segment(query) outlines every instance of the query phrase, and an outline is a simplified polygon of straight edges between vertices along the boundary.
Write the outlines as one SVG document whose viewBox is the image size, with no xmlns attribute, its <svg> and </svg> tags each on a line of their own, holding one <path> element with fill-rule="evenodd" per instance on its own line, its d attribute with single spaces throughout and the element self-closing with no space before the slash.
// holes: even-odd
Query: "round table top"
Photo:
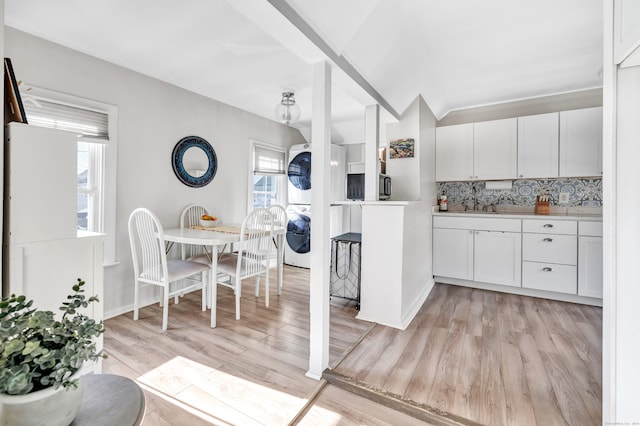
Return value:
<svg viewBox="0 0 640 426">
<path fill-rule="evenodd" d="M 72 423 L 73 426 L 89 425 L 94 426 L 118 426 L 141 425 L 145 411 L 145 399 L 142 389 L 131 379 L 121 376 L 109 374 L 89 374 L 82 377 L 83 387 L 83 397 L 80 409 Z"/>
</svg>

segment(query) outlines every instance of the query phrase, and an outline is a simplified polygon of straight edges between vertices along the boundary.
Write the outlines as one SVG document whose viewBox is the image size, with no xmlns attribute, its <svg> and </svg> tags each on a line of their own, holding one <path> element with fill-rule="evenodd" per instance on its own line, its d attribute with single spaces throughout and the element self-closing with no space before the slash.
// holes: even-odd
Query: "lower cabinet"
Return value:
<svg viewBox="0 0 640 426">
<path fill-rule="evenodd" d="M 578 294 L 584 296 L 598 298 L 603 298 L 603 246 L 602 237 L 590 236 L 579 236 L 578 241 Z"/>
<path fill-rule="evenodd" d="M 572 265 L 565 265 L 559 264 L 524 261 L 522 268 L 522 286 L 525 288 L 572 294 L 576 294 L 577 278 L 577 267 Z"/>
<path fill-rule="evenodd" d="M 513 232 L 489 231 L 477 231 L 460 229 L 433 228 L 433 263 L 434 275 L 439 276 L 496 284 L 514 286 L 521 286 L 521 234 Z"/>
<path fill-rule="evenodd" d="M 496 284 L 521 287 L 521 234 L 512 232 L 475 231 L 474 236 L 474 262 L 473 277 L 474 281 Z"/>
<path fill-rule="evenodd" d="M 434 275 L 470 280 L 474 280 L 473 266 L 474 266 L 473 243 L 473 230 L 460 229 L 433 228 L 433 265 Z"/>
<path fill-rule="evenodd" d="M 433 217 L 433 268 L 434 276 L 442 278 L 445 283 L 447 278 L 469 281 L 469 285 L 491 284 L 522 288 L 515 293 L 529 289 L 547 292 L 549 298 L 554 298 L 554 292 L 560 300 L 573 300 L 589 303 L 585 298 L 603 299 L 602 221 L 555 220 L 551 218 L 524 219 L 463 217 L 450 215 Z M 574 299 L 566 299 L 567 295 L 574 295 Z"/>
</svg>

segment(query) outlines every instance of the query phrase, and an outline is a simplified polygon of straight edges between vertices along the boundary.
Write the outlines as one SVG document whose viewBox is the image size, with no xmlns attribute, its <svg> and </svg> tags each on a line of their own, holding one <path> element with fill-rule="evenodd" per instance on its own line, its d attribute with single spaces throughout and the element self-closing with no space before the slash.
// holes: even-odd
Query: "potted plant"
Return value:
<svg viewBox="0 0 640 426">
<path fill-rule="evenodd" d="M 104 332 L 104 325 L 82 313 L 81 309 L 99 300 L 96 296 L 87 297 L 83 294 L 85 282 L 80 278 L 61 308 L 63 315 L 57 320 L 53 312 L 32 308 L 33 300 L 27 301 L 25 296 L 12 295 L 0 301 L 0 425 L 60 424 L 68 425 L 73 419 L 81 403 L 82 391 L 79 371 L 87 361 L 94 361 L 103 356 L 96 348 L 96 338 Z"/>
</svg>

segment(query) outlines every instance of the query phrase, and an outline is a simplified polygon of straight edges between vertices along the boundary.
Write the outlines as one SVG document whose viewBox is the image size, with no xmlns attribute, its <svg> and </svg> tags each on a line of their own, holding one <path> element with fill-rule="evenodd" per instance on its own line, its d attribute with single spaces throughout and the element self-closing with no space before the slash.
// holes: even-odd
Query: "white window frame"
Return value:
<svg viewBox="0 0 640 426">
<path fill-rule="evenodd" d="M 84 109 L 90 109 L 108 114 L 108 130 L 109 136 L 108 140 L 85 137 L 80 138 L 79 141 L 91 143 L 98 143 L 104 145 L 103 149 L 91 149 L 90 160 L 96 165 L 94 169 L 98 176 L 94 176 L 92 182 L 87 184 L 94 186 L 102 185 L 101 197 L 93 202 L 96 203 L 95 215 L 87 220 L 94 224 L 102 224 L 96 228 L 105 234 L 104 247 L 104 257 L 103 266 L 111 266 L 120 263 L 116 258 L 116 197 L 117 165 L 117 148 L 118 110 L 117 106 L 95 101 L 42 88 L 23 83 L 21 87 L 21 95 L 24 102 L 29 102 L 29 96 L 38 97 Z"/>
<path fill-rule="evenodd" d="M 281 146 L 250 139 L 250 149 L 248 173 L 248 189 L 247 212 L 248 213 L 253 210 L 254 184 L 253 185 L 254 171 L 255 149 L 256 146 L 275 151 L 282 152 L 284 155 L 284 174 L 272 174 L 279 177 L 276 182 L 277 188 L 276 187 L 277 194 L 276 203 L 286 207 L 285 201 L 287 200 L 286 187 L 287 149 Z"/>
</svg>

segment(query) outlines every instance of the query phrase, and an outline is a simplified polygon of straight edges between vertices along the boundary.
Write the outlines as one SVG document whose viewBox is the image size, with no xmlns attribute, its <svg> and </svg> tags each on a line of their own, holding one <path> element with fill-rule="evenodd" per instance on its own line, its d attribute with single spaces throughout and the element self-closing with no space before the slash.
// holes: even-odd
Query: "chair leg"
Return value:
<svg viewBox="0 0 640 426">
<path fill-rule="evenodd" d="M 134 310 L 133 319 L 138 321 L 139 317 L 139 282 L 136 280 L 134 287 Z"/>
<path fill-rule="evenodd" d="M 208 275 L 206 271 L 203 271 L 201 274 L 202 296 L 202 312 L 206 311 L 207 307 L 208 282 L 207 277 L 208 279 Z"/>
<path fill-rule="evenodd" d="M 269 268 L 267 267 L 265 275 L 265 283 L 266 281 L 265 288 L 265 306 L 268 307 L 269 307 L 269 295 L 270 291 L 269 289 L 270 285 L 269 278 L 270 280 L 269 273 Z"/>
<path fill-rule="evenodd" d="M 255 296 L 256 298 L 259 297 L 260 279 L 260 275 L 256 275 L 255 282 Z"/>
<path fill-rule="evenodd" d="M 163 314 L 162 331 L 167 330 L 168 323 L 168 319 L 169 297 L 169 287 L 165 285 L 163 293 L 164 306 L 163 309 Z"/>
<path fill-rule="evenodd" d="M 236 276 L 234 287 L 235 291 L 236 307 L 236 320 L 240 320 L 240 307 L 241 287 L 241 280 L 237 277 Z"/>
</svg>

